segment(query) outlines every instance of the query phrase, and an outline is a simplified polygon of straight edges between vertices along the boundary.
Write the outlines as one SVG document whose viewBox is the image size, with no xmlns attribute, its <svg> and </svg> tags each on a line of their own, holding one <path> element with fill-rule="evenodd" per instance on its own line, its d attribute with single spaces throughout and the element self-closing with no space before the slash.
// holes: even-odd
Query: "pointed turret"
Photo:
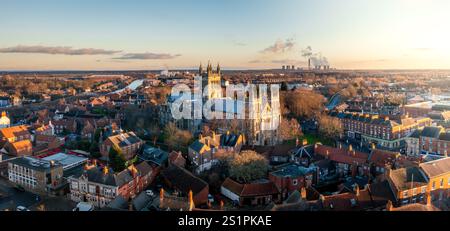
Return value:
<svg viewBox="0 0 450 231">
<path fill-rule="evenodd" d="M 202 65 L 200 62 L 199 71 L 199 75 L 202 75 L 203 71 Z"/>
<path fill-rule="evenodd" d="M 208 62 L 207 71 L 209 74 L 212 70 L 212 66 L 209 60 Z"/>
<path fill-rule="evenodd" d="M 218 62 L 217 67 L 217 72 L 219 75 L 221 71 L 220 68 L 220 64 Z"/>
</svg>

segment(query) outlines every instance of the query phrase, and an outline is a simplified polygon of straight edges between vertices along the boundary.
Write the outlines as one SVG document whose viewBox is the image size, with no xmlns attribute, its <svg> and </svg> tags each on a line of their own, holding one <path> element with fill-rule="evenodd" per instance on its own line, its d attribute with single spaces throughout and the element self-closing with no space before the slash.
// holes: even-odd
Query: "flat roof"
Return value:
<svg viewBox="0 0 450 231">
<path fill-rule="evenodd" d="M 49 161 L 56 161 L 62 164 L 63 165 L 63 169 L 66 170 L 75 167 L 84 163 L 89 159 L 87 158 L 74 155 L 71 155 L 63 153 L 58 153 L 41 159 Z"/>
</svg>

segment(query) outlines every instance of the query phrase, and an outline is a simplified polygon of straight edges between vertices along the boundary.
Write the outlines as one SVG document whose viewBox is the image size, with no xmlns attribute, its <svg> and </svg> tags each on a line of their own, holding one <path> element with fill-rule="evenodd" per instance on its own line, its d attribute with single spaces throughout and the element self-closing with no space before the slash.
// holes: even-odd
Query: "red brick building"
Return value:
<svg viewBox="0 0 450 231">
<path fill-rule="evenodd" d="M 291 164 L 287 164 L 282 166 L 278 166 L 277 169 L 269 173 L 269 180 L 277 186 L 281 193 L 283 198 L 285 198 L 293 192 L 296 191 L 300 191 L 301 188 L 308 187 L 312 184 L 317 173 L 317 170 L 314 168 L 306 168 L 302 166 L 293 163 Z"/>
<path fill-rule="evenodd" d="M 341 121 L 347 138 L 367 145 L 371 144 L 375 144 L 381 147 L 389 149 L 398 149 L 402 148 L 404 139 L 415 130 L 431 125 L 432 119 L 424 117 L 418 118 L 412 118 L 405 116 L 397 120 L 391 120 L 387 117 L 381 118 L 377 115 L 350 113 L 338 113 L 334 115 Z"/>
<path fill-rule="evenodd" d="M 101 143 L 100 148 L 100 153 L 101 153 L 103 157 L 108 157 L 110 149 L 114 146 L 122 151 L 122 153 L 127 160 L 129 160 L 133 158 L 137 153 L 144 143 L 140 138 L 136 136 L 134 132 L 127 132 L 129 133 L 124 133 L 108 137 L 105 141 Z"/>
</svg>

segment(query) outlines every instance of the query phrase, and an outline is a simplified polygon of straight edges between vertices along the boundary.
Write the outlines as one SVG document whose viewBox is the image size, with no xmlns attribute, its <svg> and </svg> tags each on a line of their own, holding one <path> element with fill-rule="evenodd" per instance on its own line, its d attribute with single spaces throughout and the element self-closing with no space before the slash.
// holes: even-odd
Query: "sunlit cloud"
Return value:
<svg viewBox="0 0 450 231">
<path fill-rule="evenodd" d="M 50 54 L 54 55 L 58 54 L 63 55 L 110 55 L 115 54 L 121 52 L 121 51 L 112 50 L 108 50 L 92 48 L 85 48 L 75 49 L 69 46 L 27 46 L 19 45 L 17 46 L 4 48 L 0 48 L 0 53 L 29 53 L 46 54 Z"/>
<path fill-rule="evenodd" d="M 295 43 L 294 39 L 290 38 L 284 41 L 282 40 L 278 40 L 272 45 L 262 50 L 261 53 L 282 53 L 290 51 L 294 48 L 295 44 Z"/>
</svg>

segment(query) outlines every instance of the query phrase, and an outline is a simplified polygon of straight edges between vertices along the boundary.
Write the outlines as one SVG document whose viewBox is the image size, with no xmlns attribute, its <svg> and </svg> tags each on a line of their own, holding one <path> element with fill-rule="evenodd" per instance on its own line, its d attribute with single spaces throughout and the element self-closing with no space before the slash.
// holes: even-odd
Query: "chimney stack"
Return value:
<svg viewBox="0 0 450 231">
<path fill-rule="evenodd" d="M 354 189 L 356 196 L 359 196 L 360 194 L 360 190 L 358 184 L 356 184 L 354 188 Z"/>
<path fill-rule="evenodd" d="M 392 201 L 390 200 L 389 199 L 386 205 L 386 211 L 392 211 L 393 207 Z"/>
<path fill-rule="evenodd" d="M 195 206 L 193 198 L 193 193 L 191 189 L 189 192 L 189 211 L 192 211 Z"/>
<path fill-rule="evenodd" d="M 159 199 L 160 201 L 159 206 L 161 209 L 163 204 L 164 198 L 164 189 L 162 188 L 160 190 L 160 194 Z"/>
<path fill-rule="evenodd" d="M 307 194 L 306 189 L 307 188 L 303 187 L 301 189 L 301 196 L 302 200 L 306 200 Z"/>
</svg>

